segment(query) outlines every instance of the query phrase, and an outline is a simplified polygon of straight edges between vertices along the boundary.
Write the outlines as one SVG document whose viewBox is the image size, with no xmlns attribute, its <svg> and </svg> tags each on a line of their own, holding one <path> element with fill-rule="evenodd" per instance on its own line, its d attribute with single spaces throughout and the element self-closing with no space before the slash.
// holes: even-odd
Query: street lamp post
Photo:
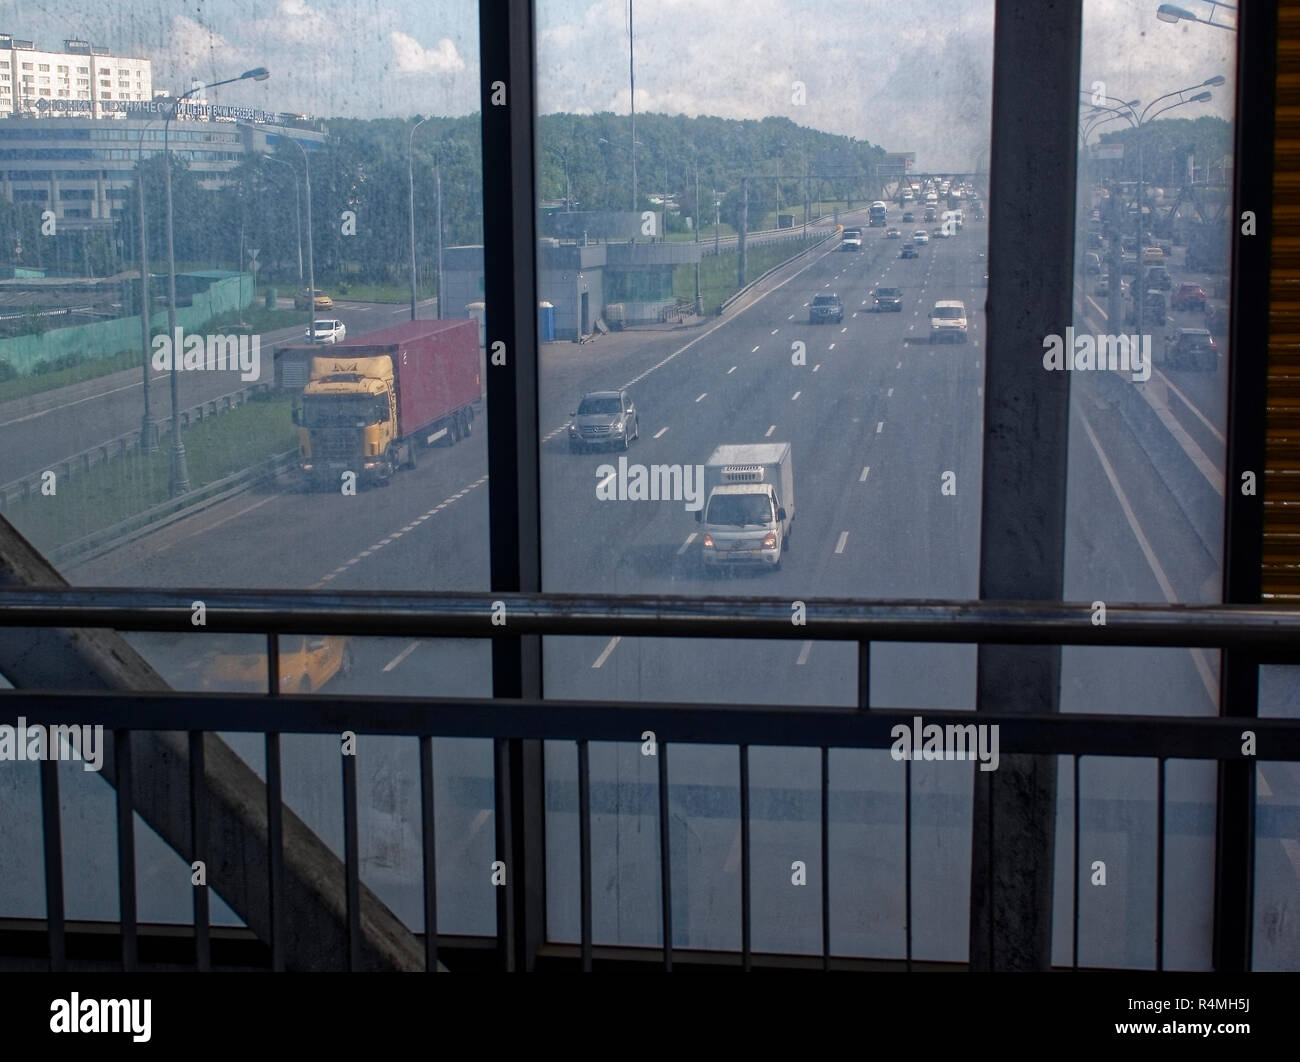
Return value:
<svg viewBox="0 0 1300 1062">
<path fill-rule="evenodd" d="M 137 181 L 139 221 L 140 267 L 140 307 L 142 342 L 142 385 L 144 406 L 141 429 L 141 451 L 149 456 L 158 452 L 158 430 L 151 414 L 150 392 L 151 344 L 151 332 L 146 217 L 143 181 L 143 142 L 147 125 L 141 128 L 137 165 Z"/>
<path fill-rule="evenodd" d="M 410 295 L 410 319 L 415 321 L 417 312 L 415 224 L 414 203 L 413 150 L 413 139 L 416 131 L 429 120 L 426 116 L 413 126 L 408 137 L 408 191 L 409 213 Z M 439 304 L 442 299 L 441 285 L 438 292 Z M 441 276 L 438 283 L 441 284 Z"/>
<path fill-rule="evenodd" d="M 293 144 L 303 154 L 304 170 L 304 194 L 306 201 L 307 238 L 308 254 L 308 299 L 311 316 L 314 320 L 316 292 L 314 281 L 314 261 L 312 211 L 312 196 L 311 192 L 309 160 L 306 151 L 296 139 L 286 138 L 287 142 Z"/>
<path fill-rule="evenodd" d="M 303 266 L 301 220 L 301 206 L 296 173 L 291 165 L 286 162 L 269 155 L 264 155 L 262 160 L 284 166 L 290 170 L 292 178 L 293 188 L 295 196 L 295 226 L 297 246 L 297 261 L 298 281 L 300 288 L 303 282 Z"/>
<path fill-rule="evenodd" d="M 1172 4 L 1164 3 L 1159 6 L 1156 13 L 1158 20 L 1169 23 L 1177 23 L 1180 19 L 1234 32 L 1237 27 L 1212 21 L 1220 8 L 1234 12 L 1238 9 L 1232 5 L 1214 0 L 1204 0 L 1211 4 L 1212 9 L 1208 20 L 1200 18 L 1185 9 Z"/>
<path fill-rule="evenodd" d="M 169 123 L 176 118 L 180 103 L 194 93 L 247 79 L 266 80 L 270 75 L 266 68 L 258 67 L 236 77 L 206 85 L 197 85 L 174 99 L 164 122 L 164 145 L 167 235 L 169 274 L 168 324 L 170 341 L 175 344 L 176 326 L 176 306 L 173 201 L 169 143 Z M 177 366 L 177 352 L 173 346 L 170 376 L 173 440 L 169 492 L 174 497 L 189 491 L 190 483 L 185 452 L 181 434 Z"/>
</svg>

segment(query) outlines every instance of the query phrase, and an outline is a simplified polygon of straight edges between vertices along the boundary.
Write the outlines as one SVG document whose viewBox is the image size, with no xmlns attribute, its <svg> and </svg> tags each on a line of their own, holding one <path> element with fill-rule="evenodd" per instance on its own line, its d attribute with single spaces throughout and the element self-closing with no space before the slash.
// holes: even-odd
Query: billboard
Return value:
<svg viewBox="0 0 1300 1062">
<path fill-rule="evenodd" d="M 878 165 L 878 172 L 881 177 L 900 177 L 915 168 L 916 152 L 886 153 Z"/>
</svg>

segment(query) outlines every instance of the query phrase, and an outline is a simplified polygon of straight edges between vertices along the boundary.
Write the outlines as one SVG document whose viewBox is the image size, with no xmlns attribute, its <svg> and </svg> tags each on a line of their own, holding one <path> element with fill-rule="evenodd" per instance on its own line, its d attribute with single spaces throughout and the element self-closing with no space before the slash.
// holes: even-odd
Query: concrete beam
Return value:
<svg viewBox="0 0 1300 1062">
<path fill-rule="evenodd" d="M 259 776 L 214 733 L 205 736 L 209 852 L 196 856 L 191 849 L 188 737 L 185 732 L 134 732 L 131 741 L 132 776 L 131 798 L 136 811 L 188 863 L 199 857 L 206 861 L 208 883 L 264 942 L 271 940 L 266 787 Z M 0 628 L 0 670 L 16 688 L 157 691 L 171 688 L 118 632 L 106 630 Z M 344 867 L 342 861 L 286 806 L 283 812 L 284 855 L 283 942 L 288 970 L 346 970 L 348 950 Z M 361 885 L 362 968 L 375 971 L 423 971 L 423 946 L 377 896 Z M 7 521 L 0 517 L 0 587 L 53 587 L 69 584 Z M 116 788 L 118 775 L 111 742 L 107 742 L 102 778 Z"/>
</svg>

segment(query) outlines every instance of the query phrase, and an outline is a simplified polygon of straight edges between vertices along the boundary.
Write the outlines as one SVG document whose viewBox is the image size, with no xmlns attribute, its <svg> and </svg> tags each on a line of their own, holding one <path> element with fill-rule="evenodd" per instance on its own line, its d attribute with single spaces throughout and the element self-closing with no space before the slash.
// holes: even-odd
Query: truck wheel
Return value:
<svg viewBox="0 0 1300 1062">
<path fill-rule="evenodd" d="M 409 469 L 416 469 L 418 459 L 417 457 L 418 439 L 413 437 L 407 444 L 407 453 L 405 467 Z"/>
<path fill-rule="evenodd" d="M 462 436 L 468 438 L 472 433 L 472 410 L 461 410 L 459 414 L 461 421 Z"/>
<path fill-rule="evenodd" d="M 454 446 L 460 439 L 460 432 L 459 421 L 457 417 L 453 415 L 447 426 L 447 437 L 450 445 Z"/>
</svg>

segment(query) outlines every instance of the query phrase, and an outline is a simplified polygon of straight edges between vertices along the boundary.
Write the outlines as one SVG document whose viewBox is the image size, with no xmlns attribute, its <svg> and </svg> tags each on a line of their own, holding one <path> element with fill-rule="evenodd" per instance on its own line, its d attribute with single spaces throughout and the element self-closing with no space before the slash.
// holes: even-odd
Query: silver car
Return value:
<svg viewBox="0 0 1300 1062">
<path fill-rule="evenodd" d="M 627 451 L 632 440 L 639 438 L 639 422 L 637 412 L 627 390 L 592 392 L 584 395 L 576 411 L 570 414 L 572 419 L 568 427 L 569 449 L 575 453 L 591 448 L 617 447 Z"/>
</svg>

